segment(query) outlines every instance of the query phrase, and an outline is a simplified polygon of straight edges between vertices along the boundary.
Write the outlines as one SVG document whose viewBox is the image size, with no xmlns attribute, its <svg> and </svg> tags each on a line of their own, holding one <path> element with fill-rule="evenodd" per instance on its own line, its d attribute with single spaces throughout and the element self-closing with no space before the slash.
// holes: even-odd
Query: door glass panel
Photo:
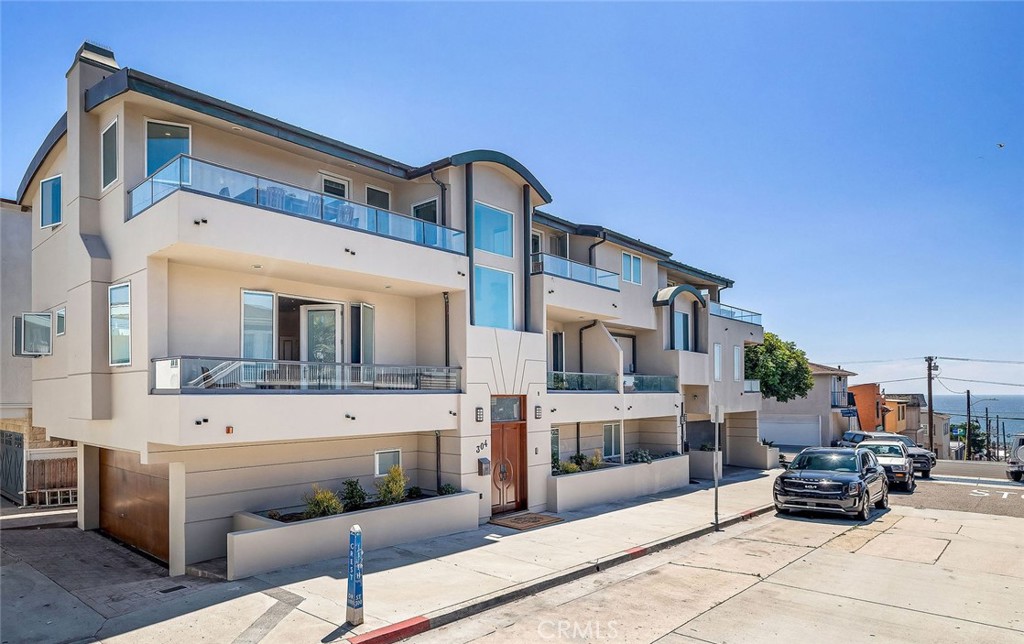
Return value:
<svg viewBox="0 0 1024 644">
<path fill-rule="evenodd" d="M 375 310 L 373 306 L 363 304 L 361 307 L 361 316 L 362 320 L 361 329 L 361 356 L 363 364 L 374 364 L 375 355 Z"/>
<path fill-rule="evenodd" d="M 521 399 L 518 397 L 491 397 L 491 422 L 513 421 L 517 421 L 521 419 Z"/>
<path fill-rule="evenodd" d="M 687 313 L 676 311 L 674 317 L 674 322 L 675 328 L 674 333 L 675 345 L 673 348 L 677 350 L 689 350 L 689 322 Z"/>
<path fill-rule="evenodd" d="M 147 165 L 146 172 L 147 176 L 151 175 L 178 154 L 189 154 L 189 127 L 153 122 L 147 122 L 147 152 L 146 161 Z"/>
<path fill-rule="evenodd" d="M 438 223 L 438 205 L 436 199 L 428 202 L 416 205 L 413 208 L 413 216 L 417 219 L 433 223 Z"/>
<path fill-rule="evenodd" d="M 333 310 L 307 310 L 307 360 L 311 361 L 332 363 L 337 362 L 337 313 Z"/>
<path fill-rule="evenodd" d="M 243 329 L 242 358 L 273 359 L 274 337 L 274 297 L 272 293 L 247 292 L 243 294 Z"/>
<path fill-rule="evenodd" d="M 564 335 L 560 332 L 552 333 L 552 371 L 565 371 L 564 362 Z"/>
</svg>

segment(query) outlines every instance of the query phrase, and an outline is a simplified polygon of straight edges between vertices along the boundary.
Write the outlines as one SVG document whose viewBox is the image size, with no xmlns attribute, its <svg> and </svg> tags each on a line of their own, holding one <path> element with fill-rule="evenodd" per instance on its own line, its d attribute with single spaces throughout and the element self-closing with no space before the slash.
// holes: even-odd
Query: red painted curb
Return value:
<svg viewBox="0 0 1024 644">
<path fill-rule="evenodd" d="M 430 630 L 430 622 L 427 618 L 419 616 L 361 634 L 348 639 L 351 644 L 390 644 Z"/>
<path fill-rule="evenodd" d="M 635 547 L 624 552 L 632 558 L 636 558 L 647 555 L 649 550 L 645 547 Z"/>
</svg>

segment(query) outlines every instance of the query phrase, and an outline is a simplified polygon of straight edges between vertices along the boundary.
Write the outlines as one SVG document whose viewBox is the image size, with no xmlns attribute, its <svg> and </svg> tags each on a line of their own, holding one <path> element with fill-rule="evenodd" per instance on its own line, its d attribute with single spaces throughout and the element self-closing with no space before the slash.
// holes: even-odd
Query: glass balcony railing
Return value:
<svg viewBox="0 0 1024 644">
<path fill-rule="evenodd" d="M 548 372 L 547 387 L 550 392 L 565 391 L 583 391 L 614 392 L 618 391 L 616 374 L 604 374 L 557 372 Z"/>
<path fill-rule="evenodd" d="M 328 393 L 361 393 L 387 391 L 396 393 L 425 391 L 455 393 L 459 392 L 460 367 L 370 365 L 188 356 L 153 359 L 151 367 L 151 392 L 156 393 L 222 393 L 229 394 L 270 393 L 286 391 L 314 391 Z"/>
<path fill-rule="evenodd" d="M 535 253 L 532 257 L 532 263 L 531 274 L 542 273 L 617 291 L 619 290 L 619 275 L 609 271 L 557 256 L 541 253 Z"/>
<path fill-rule="evenodd" d="M 748 379 L 743 381 L 743 393 L 760 393 L 760 381 L 755 379 Z"/>
<path fill-rule="evenodd" d="M 649 375 L 643 374 L 628 374 L 624 376 L 624 391 L 628 393 L 631 392 L 641 393 L 648 392 L 652 393 L 661 392 L 679 392 L 678 381 L 675 376 Z"/>
<path fill-rule="evenodd" d="M 758 325 L 762 325 L 762 314 L 730 306 L 727 306 L 712 300 L 709 304 L 709 312 L 713 315 Z"/>
<path fill-rule="evenodd" d="M 181 190 L 247 204 L 275 211 L 402 240 L 424 246 L 465 254 L 466 240 L 463 232 L 400 214 L 264 178 L 183 155 L 179 155 L 129 192 L 129 220 L 175 191 Z"/>
</svg>

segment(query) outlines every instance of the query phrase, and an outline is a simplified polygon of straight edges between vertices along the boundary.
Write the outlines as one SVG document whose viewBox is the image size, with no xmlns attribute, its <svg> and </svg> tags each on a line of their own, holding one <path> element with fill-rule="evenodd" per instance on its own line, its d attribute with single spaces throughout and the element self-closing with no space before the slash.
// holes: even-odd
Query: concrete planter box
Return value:
<svg viewBox="0 0 1024 644">
<path fill-rule="evenodd" d="M 729 465 L 765 470 L 772 469 L 779 467 L 779 449 L 773 447 L 769 448 L 753 438 L 737 438 L 732 440 L 729 454 L 730 458 Z"/>
<path fill-rule="evenodd" d="M 434 497 L 387 506 L 290 523 L 283 523 L 249 512 L 234 513 L 233 519 L 234 531 L 227 534 L 227 576 L 230 581 L 274 570 L 348 555 L 348 531 L 357 523 L 362 529 L 364 551 L 476 529 L 478 525 L 478 495 L 474 491 L 457 494 Z"/>
<path fill-rule="evenodd" d="M 690 460 L 690 471 L 693 478 L 710 480 L 714 479 L 713 465 L 715 452 L 706 451 L 692 451 L 688 453 Z M 722 473 L 722 465 L 724 458 L 724 454 L 720 452 L 720 457 L 717 464 L 718 477 L 720 480 Z"/>
<path fill-rule="evenodd" d="M 685 487 L 689 482 L 689 460 L 686 455 L 658 459 L 649 464 L 641 463 L 616 466 L 585 472 L 552 476 L 548 482 L 548 511 L 565 512 L 596 504 L 628 499 L 673 489 Z"/>
</svg>

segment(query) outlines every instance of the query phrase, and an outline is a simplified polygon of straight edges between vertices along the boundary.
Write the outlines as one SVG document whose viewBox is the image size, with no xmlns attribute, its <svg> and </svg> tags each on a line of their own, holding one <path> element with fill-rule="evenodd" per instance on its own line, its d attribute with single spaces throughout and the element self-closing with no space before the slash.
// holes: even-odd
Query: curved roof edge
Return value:
<svg viewBox="0 0 1024 644">
<path fill-rule="evenodd" d="M 58 141 L 67 133 L 67 113 L 65 112 L 58 120 L 47 135 L 32 159 L 28 167 L 18 188 L 15 199 L 17 203 L 21 203 L 30 183 L 44 161 Z"/>
<path fill-rule="evenodd" d="M 492 150 L 482 149 L 477 149 L 456 154 L 415 169 L 409 172 L 408 178 L 412 179 L 429 173 L 429 172 L 450 166 L 459 166 L 475 162 L 488 162 L 502 165 L 522 176 L 546 203 L 553 201 L 550 192 L 542 185 L 532 172 L 516 159 L 504 153 Z"/>
<path fill-rule="evenodd" d="M 671 304 L 678 295 L 684 292 L 688 293 L 694 296 L 705 309 L 707 307 L 707 303 L 704 297 L 697 289 L 690 285 L 683 284 L 672 287 L 667 287 L 659 290 L 653 297 L 653 306 L 667 306 Z"/>
</svg>

